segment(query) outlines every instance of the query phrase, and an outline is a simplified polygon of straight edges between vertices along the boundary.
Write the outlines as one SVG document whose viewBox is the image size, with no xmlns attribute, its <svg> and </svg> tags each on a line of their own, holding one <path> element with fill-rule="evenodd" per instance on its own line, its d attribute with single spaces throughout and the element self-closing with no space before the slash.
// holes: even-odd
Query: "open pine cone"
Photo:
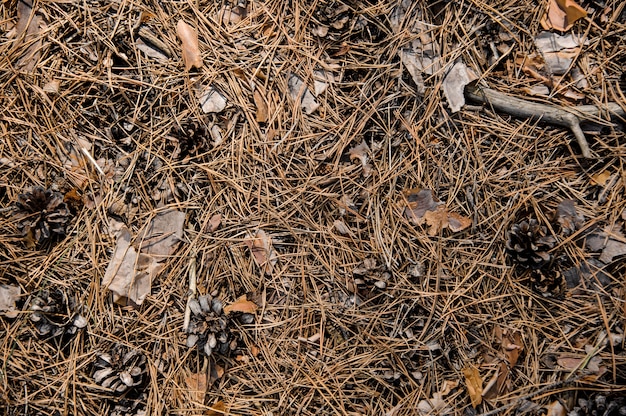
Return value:
<svg viewBox="0 0 626 416">
<path fill-rule="evenodd" d="M 50 290 L 46 289 L 41 291 L 38 295 L 34 296 L 29 308 L 31 312 L 30 319 L 34 324 L 38 331 L 40 336 L 50 337 L 52 339 L 62 337 L 68 338 L 73 336 L 81 329 L 87 325 L 87 321 L 78 311 L 75 299 L 70 295 L 60 289 L 54 289 Z"/>
<path fill-rule="evenodd" d="M 223 355 L 227 355 L 232 351 L 236 349 L 238 340 L 235 334 L 232 333 L 230 328 L 232 324 L 230 318 L 223 313 L 223 302 L 218 298 L 213 298 L 209 295 L 201 295 L 196 299 L 192 299 L 189 305 L 192 313 L 189 325 L 187 329 L 188 335 L 186 345 L 190 348 L 195 346 L 206 355 L 209 356 L 213 353 L 218 353 Z M 244 323 L 251 323 L 245 322 L 247 313 L 239 319 Z"/>
<path fill-rule="evenodd" d="M 554 247 L 556 242 L 555 238 L 547 235 L 547 230 L 545 226 L 541 226 L 535 219 L 530 219 L 513 225 L 507 234 L 506 249 L 510 256 L 521 266 L 526 268 L 535 269 L 541 268 L 550 262 L 553 257 L 547 252 Z"/>
<path fill-rule="evenodd" d="M 138 351 L 124 346 L 120 344 L 116 344 L 109 353 L 99 353 L 94 366 L 97 370 L 93 373 L 93 378 L 96 383 L 105 388 L 110 388 L 115 392 L 120 394 L 134 387 L 141 385 L 144 380 L 144 375 L 147 371 L 146 359 L 145 355 Z"/>
<path fill-rule="evenodd" d="M 589 399 L 578 399 L 577 405 L 568 414 L 568 416 L 590 416 L 594 415 L 611 416 L 617 416 L 626 415 L 626 398 L 622 397 L 608 397 L 602 394 L 598 394 Z"/>
<path fill-rule="evenodd" d="M 65 237 L 66 233 L 66 228 L 71 219 L 71 213 L 64 201 L 61 193 L 50 190 L 37 186 L 30 191 L 19 195 L 16 204 L 18 211 L 16 215 L 20 221 L 20 226 L 23 230 L 24 234 L 32 238 L 36 243 L 40 244 L 48 240 Z"/>
</svg>

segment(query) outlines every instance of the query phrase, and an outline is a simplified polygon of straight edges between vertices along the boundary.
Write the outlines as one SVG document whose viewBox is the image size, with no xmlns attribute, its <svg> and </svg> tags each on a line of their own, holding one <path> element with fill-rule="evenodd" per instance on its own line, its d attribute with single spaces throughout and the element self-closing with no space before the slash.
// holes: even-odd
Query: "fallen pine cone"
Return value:
<svg viewBox="0 0 626 416">
<path fill-rule="evenodd" d="M 525 268 L 535 269 L 539 269 L 550 263 L 552 256 L 548 251 L 554 247 L 556 242 L 555 238 L 547 235 L 547 230 L 545 226 L 541 226 L 535 219 L 530 219 L 513 225 L 507 235 L 506 248 L 508 253 L 516 263 Z"/>
<path fill-rule="evenodd" d="M 144 375 L 147 371 L 146 360 L 146 356 L 137 350 L 131 349 L 120 344 L 116 344 L 109 353 L 102 353 L 98 354 L 94 367 L 98 369 L 93 374 L 94 381 L 99 385 L 120 394 L 143 383 L 144 379 Z"/>
<path fill-rule="evenodd" d="M 33 240 L 36 244 L 41 244 L 47 241 L 63 238 L 66 234 L 66 229 L 72 217 L 71 212 L 64 201 L 61 193 L 37 186 L 30 191 L 18 196 L 18 200 L 15 204 L 17 208 L 17 217 L 20 222 L 19 227 L 28 238 Z"/>
<path fill-rule="evenodd" d="M 60 289 L 56 288 L 51 290 L 45 289 L 38 293 L 32 300 L 29 309 L 31 312 L 30 319 L 37 329 L 40 336 L 52 339 L 65 337 L 70 338 L 87 325 L 87 320 L 78 312 L 78 308 L 75 300 L 72 295 L 67 293 Z"/>
<path fill-rule="evenodd" d="M 218 298 L 213 298 L 209 295 L 201 295 L 196 299 L 192 299 L 189 304 L 192 314 L 189 325 L 187 329 L 188 336 L 186 342 L 187 347 L 191 348 L 195 346 L 207 356 L 216 353 L 227 355 L 237 347 L 237 337 L 232 333 L 230 328 L 232 324 L 230 317 L 226 316 L 223 311 L 223 302 Z M 248 322 L 247 314 L 243 314 L 240 318 L 243 324 Z"/>
</svg>

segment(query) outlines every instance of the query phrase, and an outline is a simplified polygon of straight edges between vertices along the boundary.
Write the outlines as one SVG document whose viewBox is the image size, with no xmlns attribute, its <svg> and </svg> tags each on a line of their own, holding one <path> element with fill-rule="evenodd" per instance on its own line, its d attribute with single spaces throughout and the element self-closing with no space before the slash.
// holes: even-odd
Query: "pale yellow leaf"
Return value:
<svg viewBox="0 0 626 416">
<path fill-rule="evenodd" d="M 463 369 L 463 373 L 465 377 L 466 385 L 472 404 L 472 405 L 475 408 L 482 403 L 482 398 L 483 386 L 482 388 L 483 381 L 481 377 L 477 368 L 473 367 L 467 367 Z"/>
</svg>

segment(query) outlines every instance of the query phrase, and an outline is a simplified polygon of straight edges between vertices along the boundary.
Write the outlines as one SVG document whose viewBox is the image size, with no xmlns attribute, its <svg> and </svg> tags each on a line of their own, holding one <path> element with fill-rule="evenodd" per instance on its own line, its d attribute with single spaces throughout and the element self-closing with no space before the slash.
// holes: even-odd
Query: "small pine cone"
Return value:
<svg viewBox="0 0 626 416">
<path fill-rule="evenodd" d="M 584 399 L 582 398 L 578 399 L 578 406 L 575 406 L 568 414 L 568 416 L 593 416 L 597 415 L 612 416 L 621 416 L 626 415 L 626 398 L 622 397 L 610 397 L 600 394 L 598 394 L 588 399 Z"/>
<path fill-rule="evenodd" d="M 547 252 L 554 247 L 556 242 L 555 238 L 551 236 L 547 236 L 547 230 L 545 226 L 541 226 L 534 218 L 527 221 L 523 221 L 518 224 L 514 224 L 511 229 L 507 234 L 506 248 L 508 253 L 517 263 L 523 267 L 533 269 L 538 269 L 549 263 L 553 257 Z"/>
<path fill-rule="evenodd" d="M 33 297 L 29 308 L 31 312 L 30 319 L 34 324 L 37 329 L 40 336 L 52 339 L 61 337 L 70 338 L 87 325 L 87 320 L 78 312 L 78 308 L 75 300 L 72 295 L 65 292 L 60 289 L 56 288 L 51 290 L 43 290 L 37 295 Z"/>
<path fill-rule="evenodd" d="M 561 294 L 565 287 L 565 280 L 563 274 L 553 268 L 548 270 L 543 269 L 531 270 L 531 280 L 533 289 L 545 296 L 555 296 Z"/>
<path fill-rule="evenodd" d="M 104 388 L 108 388 L 120 394 L 134 387 L 141 385 L 144 380 L 144 375 L 147 371 L 146 359 L 145 355 L 136 350 L 130 349 L 120 344 L 116 344 L 109 353 L 99 353 L 94 366 L 96 370 L 93 374 L 93 378 L 96 383 Z"/>
<path fill-rule="evenodd" d="M 66 229 L 71 219 L 71 213 L 63 199 L 62 194 L 54 191 L 37 186 L 32 189 L 32 191 L 19 195 L 18 200 L 15 204 L 18 210 L 17 216 L 20 221 L 20 228 L 22 228 L 25 235 L 32 236 L 35 242 L 40 244 L 46 241 L 64 237 L 66 234 Z"/>
<path fill-rule="evenodd" d="M 371 292 L 382 291 L 387 288 L 387 284 L 391 277 L 391 275 L 384 266 L 378 265 L 376 259 L 372 258 L 367 258 L 354 269 L 353 270 L 353 281 L 355 288 L 361 295 L 368 296 Z"/>
<path fill-rule="evenodd" d="M 223 302 L 218 298 L 213 298 L 208 295 L 202 295 L 196 299 L 192 299 L 189 304 L 192 314 L 189 325 L 187 329 L 188 336 L 186 342 L 188 348 L 196 347 L 206 355 L 209 356 L 214 353 L 218 353 L 222 355 L 227 355 L 237 347 L 237 337 L 232 333 L 230 328 L 232 324 L 231 319 L 223 313 Z M 239 318 L 244 323 L 251 323 L 246 321 L 249 314 L 244 314 Z"/>
</svg>

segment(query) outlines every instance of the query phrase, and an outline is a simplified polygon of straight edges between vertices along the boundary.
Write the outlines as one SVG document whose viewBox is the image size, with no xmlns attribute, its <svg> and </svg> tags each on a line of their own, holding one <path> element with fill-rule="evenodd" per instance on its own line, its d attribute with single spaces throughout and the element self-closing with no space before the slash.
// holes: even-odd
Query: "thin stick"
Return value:
<svg viewBox="0 0 626 416">
<path fill-rule="evenodd" d="M 574 135 L 581 149 L 583 157 L 591 158 L 592 154 L 584 134 L 580 126 L 581 121 L 593 119 L 603 110 L 622 117 L 626 114 L 622 108 L 616 103 L 608 103 L 606 108 L 590 105 L 568 108 L 560 106 L 544 104 L 513 97 L 490 89 L 477 86 L 468 86 L 465 90 L 466 97 L 473 101 L 492 106 L 494 110 L 498 110 L 517 117 L 530 118 L 551 124 L 569 128 Z"/>
<path fill-rule="evenodd" d="M 190 320 L 191 310 L 189 305 L 191 301 L 195 298 L 197 286 L 196 269 L 196 256 L 195 251 L 192 251 L 191 256 L 189 267 L 189 285 L 188 296 L 185 310 L 183 326 L 183 331 L 187 332 L 189 326 Z"/>
</svg>

